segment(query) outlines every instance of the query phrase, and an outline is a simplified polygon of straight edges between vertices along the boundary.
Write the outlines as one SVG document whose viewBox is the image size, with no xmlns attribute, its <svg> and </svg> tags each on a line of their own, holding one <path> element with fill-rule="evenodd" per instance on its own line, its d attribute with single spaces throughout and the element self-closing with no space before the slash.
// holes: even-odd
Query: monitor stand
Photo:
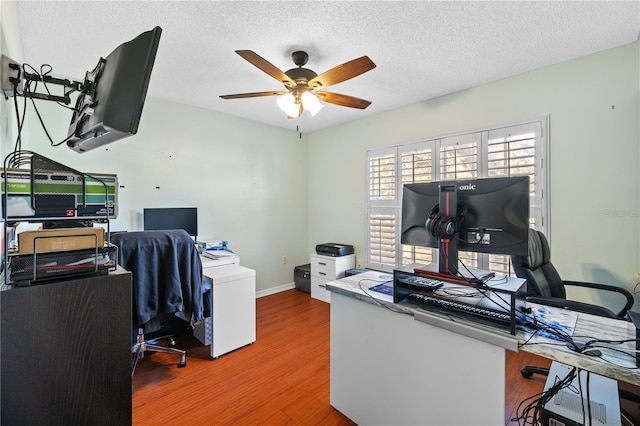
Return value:
<svg viewBox="0 0 640 426">
<path fill-rule="evenodd" d="M 470 268 L 469 271 L 463 270 L 458 271 L 461 276 L 457 276 L 445 273 L 439 271 L 438 265 L 434 263 L 429 263 L 431 264 L 422 265 L 418 268 L 414 268 L 414 273 L 436 279 L 460 283 L 473 284 L 475 280 L 479 280 L 480 282 L 484 282 L 489 279 L 494 277 L 495 273 L 489 271 L 478 269 Z"/>
</svg>

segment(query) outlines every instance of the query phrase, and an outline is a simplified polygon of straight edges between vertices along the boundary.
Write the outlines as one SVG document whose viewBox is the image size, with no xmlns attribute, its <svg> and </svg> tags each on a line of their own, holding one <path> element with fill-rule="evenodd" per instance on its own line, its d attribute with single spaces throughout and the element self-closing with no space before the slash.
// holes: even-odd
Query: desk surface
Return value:
<svg viewBox="0 0 640 426">
<path fill-rule="evenodd" d="M 628 354 L 634 354 L 635 348 L 634 342 L 617 345 L 613 345 L 609 348 L 598 348 L 602 353 L 602 357 L 592 357 L 572 351 L 564 343 L 548 338 L 537 336 L 533 340 L 531 332 L 518 330 L 516 337 L 519 342 L 520 350 L 531 352 L 559 362 L 586 370 L 608 377 L 640 386 L 640 370 L 635 365 L 635 359 Z M 391 275 L 373 271 L 369 271 L 364 274 L 356 275 L 327 283 L 327 289 L 371 304 L 382 305 L 397 312 L 412 315 L 416 312 L 416 308 L 409 305 L 393 303 L 393 297 L 369 290 L 371 287 L 391 280 Z M 599 339 L 615 341 L 635 338 L 635 328 L 631 322 L 611 319 L 579 313 L 573 334 L 575 343 L 583 343 L 593 339 Z M 461 322 L 486 329 L 486 326 L 470 323 L 466 320 L 457 318 L 453 312 L 449 318 L 453 322 Z M 508 334 L 508 331 L 489 327 L 491 331 Z"/>
</svg>

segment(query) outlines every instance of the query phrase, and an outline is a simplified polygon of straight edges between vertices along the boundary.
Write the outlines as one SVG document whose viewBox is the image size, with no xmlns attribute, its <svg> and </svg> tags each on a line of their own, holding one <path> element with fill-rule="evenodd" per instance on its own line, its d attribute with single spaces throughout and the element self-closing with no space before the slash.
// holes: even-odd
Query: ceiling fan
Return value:
<svg viewBox="0 0 640 426">
<path fill-rule="evenodd" d="M 351 108 L 365 109 L 370 105 L 370 101 L 346 95 L 329 92 L 320 89 L 343 82 L 362 74 L 377 66 L 366 55 L 337 66 L 319 75 L 315 71 L 302 67 L 307 63 L 309 56 L 305 51 L 294 51 L 291 56 L 294 63 L 297 67 L 284 72 L 251 50 L 235 50 L 237 54 L 264 72 L 282 83 L 287 90 L 257 92 L 225 95 L 221 95 L 220 98 L 227 99 L 233 99 L 268 96 L 279 96 L 278 105 L 285 112 L 289 118 L 299 117 L 305 108 L 314 116 L 322 107 L 321 101 Z"/>
</svg>

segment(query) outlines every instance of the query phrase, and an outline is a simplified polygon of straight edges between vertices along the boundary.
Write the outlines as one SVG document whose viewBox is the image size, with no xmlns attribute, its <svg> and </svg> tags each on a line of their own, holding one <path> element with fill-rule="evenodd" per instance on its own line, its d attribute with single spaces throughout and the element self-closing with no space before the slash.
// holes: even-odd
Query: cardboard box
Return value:
<svg viewBox="0 0 640 426">
<path fill-rule="evenodd" d="M 93 228 L 79 228 L 57 229 L 30 231 L 25 231 L 18 234 L 18 254 L 29 254 L 33 253 L 35 244 L 36 253 L 66 251 L 74 250 L 91 249 L 97 247 L 103 247 L 105 239 L 105 232 L 104 228 L 98 227 Z"/>
</svg>

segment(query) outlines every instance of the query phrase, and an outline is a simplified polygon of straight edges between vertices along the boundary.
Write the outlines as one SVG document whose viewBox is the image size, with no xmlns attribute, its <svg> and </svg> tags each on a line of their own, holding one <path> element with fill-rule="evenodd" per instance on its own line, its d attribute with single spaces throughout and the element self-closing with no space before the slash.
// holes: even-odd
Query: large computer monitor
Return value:
<svg viewBox="0 0 640 426">
<path fill-rule="evenodd" d="M 143 211 L 144 230 L 164 230 L 183 229 L 192 237 L 197 238 L 198 230 L 197 208 L 193 207 L 183 208 L 145 208 Z"/>
<path fill-rule="evenodd" d="M 143 33 L 134 39 L 119 46 L 105 58 L 101 58 L 94 70 L 87 72 L 82 87 L 82 91 L 78 96 L 68 131 L 67 146 L 80 153 L 88 151 L 137 133 L 139 123 L 156 54 L 162 30 L 159 26 L 151 30 Z"/>
<path fill-rule="evenodd" d="M 529 176 L 452 181 L 407 184 L 403 186 L 401 244 L 439 248 L 439 272 L 457 276 L 458 250 L 486 253 L 510 255 L 527 255 L 528 245 L 529 211 Z"/>
</svg>

